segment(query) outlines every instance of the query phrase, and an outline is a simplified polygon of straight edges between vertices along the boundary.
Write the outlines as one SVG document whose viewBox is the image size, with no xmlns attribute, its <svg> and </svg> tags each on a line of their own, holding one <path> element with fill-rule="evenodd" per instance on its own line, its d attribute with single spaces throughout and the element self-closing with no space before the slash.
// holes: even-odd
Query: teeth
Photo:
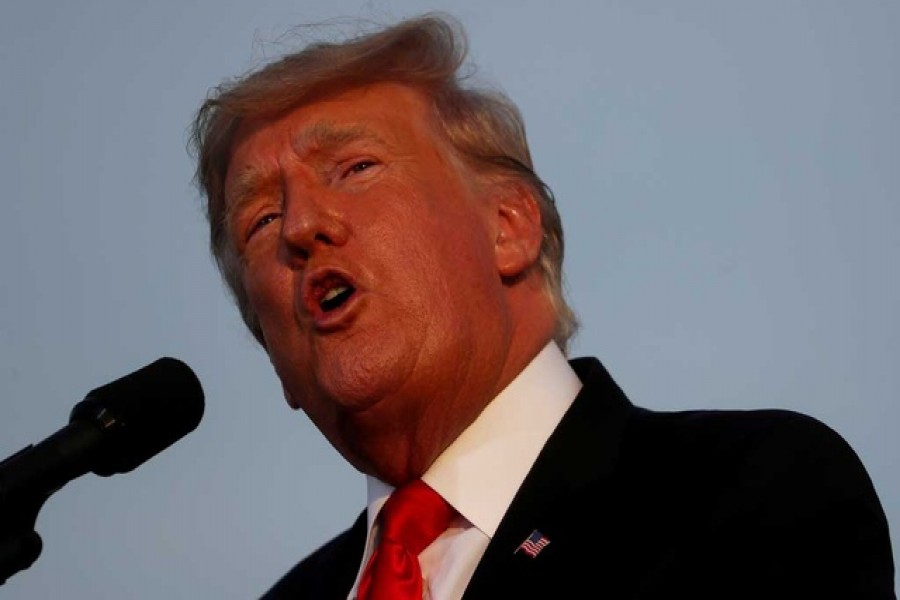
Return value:
<svg viewBox="0 0 900 600">
<path fill-rule="evenodd" d="M 349 289 L 349 286 L 339 286 L 328 291 L 322 299 L 322 302 L 328 302 Z"/>
</svg>

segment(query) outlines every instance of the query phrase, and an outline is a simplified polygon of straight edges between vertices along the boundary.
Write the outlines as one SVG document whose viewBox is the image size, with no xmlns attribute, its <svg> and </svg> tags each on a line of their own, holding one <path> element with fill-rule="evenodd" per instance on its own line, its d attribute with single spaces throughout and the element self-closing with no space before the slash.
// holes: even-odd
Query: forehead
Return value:
<svg viewBox="0 0 900 600">
<path fill-rule="evenodd" d="M 405 85 L 389 83 L 379 83 L 356 88 L 302 105 L 274 118 L 246 120 L 239 128 L 230 149 L 229 174 L 248 160 L 252 161 L 267 157 L 274 151 L 290 150 L 298 156 L 318 151 L 326 151 L 355 141 L 372 142 L 389 147 L 406 147 L 418 144 L 436 144 L 439 136 L 434 113 L 429 100 L 423 92 Z"/>
</svg>

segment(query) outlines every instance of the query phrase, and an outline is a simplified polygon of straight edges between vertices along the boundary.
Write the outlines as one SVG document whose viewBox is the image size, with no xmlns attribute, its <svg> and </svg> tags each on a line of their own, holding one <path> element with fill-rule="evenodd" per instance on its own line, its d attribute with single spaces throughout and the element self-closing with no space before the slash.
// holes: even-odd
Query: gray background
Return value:
<svg viewBox="0 0 900 600">
<path fill-rule="evenodd" d="M 557 194 L 568 237 L 567 282 L 584 326 L 574 353 L 599 355 L 636 403 L 656 409 L 703 407 L 781 407 L 813 414 L 845 435 L 867 465 L 900 545 L 899 443 L 900 341 L 898 272 L 900 211 L 900 3 L 895 1 L 611 2 L 291 2 L 286 0 L 157 2 L 5 0 L 0 13 L 0 401 L 0 456 L 5 456 L 63 426 L 71 407 L 89 390 L 165 354 L 180 357 L 196 368 L 208 394 L 207 416 L 197 432 L 131 474 L 103 480 L 90 474 L 51 497 L 38 522 L 46 549 L 34 568 L 13 578 L 0 593 L 5 598 L 247 598 L 259 594 L 294 562 L 350 522 L 364 502 L 364 479 L 344 464 L 301 414 L 288 410 L 266 358 L 243 329 L 206 254 L 204 224 L 185 146 L 190 118 L 209 87 L 301 42 L 283 34 L 293 25 L 346 15 L 386 21 L 435 8 L 454 12 L 468 28 L 481 79 L 496 82 L 518 102 L 526 118 L 538 169 Z"/>
</svg>

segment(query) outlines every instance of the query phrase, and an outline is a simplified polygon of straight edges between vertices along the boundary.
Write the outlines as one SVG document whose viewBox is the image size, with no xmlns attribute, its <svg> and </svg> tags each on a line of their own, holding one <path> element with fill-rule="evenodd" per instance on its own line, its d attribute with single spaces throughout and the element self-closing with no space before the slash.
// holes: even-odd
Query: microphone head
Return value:
<svg viewBox="0 0 900 600">
<path fill-rule="evenodd" d="M 84 400 L 75 405 L 70 416 L 70 423 L 81 421 L 94 422 L 102 431 L 102 441 L 91 458 L 90 469 L 98 475 L 105 476 L 130 471 L 195 429 L 201 420 L 204 410 L 204 395 L 198 378 L 186 364 L 176 359 L 165 357 L 130 374 L 89 392 Z"/>
</svg>

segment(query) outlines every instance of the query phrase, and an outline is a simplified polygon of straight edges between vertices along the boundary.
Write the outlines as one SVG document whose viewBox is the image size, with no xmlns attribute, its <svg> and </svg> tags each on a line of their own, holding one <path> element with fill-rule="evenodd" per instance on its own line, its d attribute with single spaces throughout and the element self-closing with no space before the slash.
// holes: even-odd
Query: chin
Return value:
<svg viewBox="0 0 900 600">
<path fill-rule="evenodd" d="M 317 386 L 334 405 L 348 412 L 361 412 L 369 410 L 385 398 L 389 398 L 415 380 L 417 368 L 422 357 L 423 340 L 405 330 L 360 327 L 353 334 L 342 339 L 337 337 L 323 342 L 317 349 L 318 360 L 313 375 Z"/>
</svg>

